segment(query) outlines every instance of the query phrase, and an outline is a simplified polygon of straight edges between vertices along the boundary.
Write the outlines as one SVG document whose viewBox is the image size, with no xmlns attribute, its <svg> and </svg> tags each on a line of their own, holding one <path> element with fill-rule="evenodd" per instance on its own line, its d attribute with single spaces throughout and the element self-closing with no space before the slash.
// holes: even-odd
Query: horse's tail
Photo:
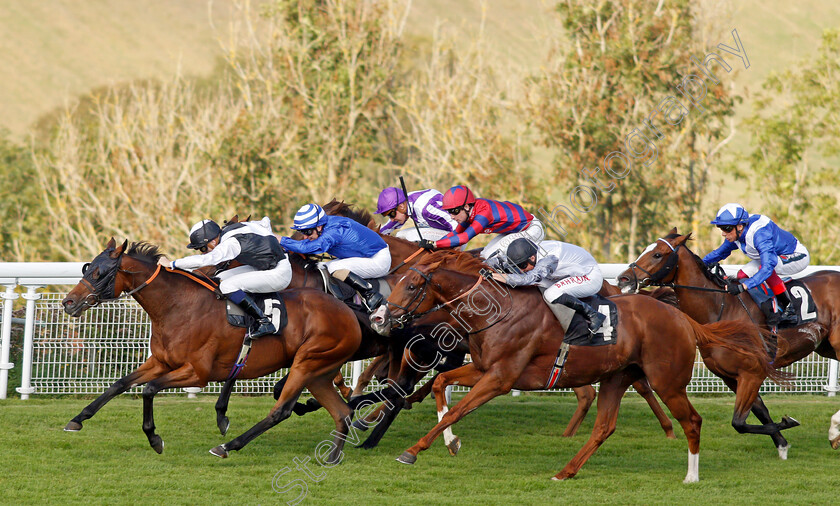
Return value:
<svg viewBox="0 0 840 506">
<path fill-rule="evenodd" d="M 725 348 L 729 354 L 733 354 L 742 358 L 741 363 L 749 364 L 751 362 L 756 363 L 766 376 L 776 383 L 788 386 L 794 378 L 794 374 L 778 370 L 772 365 L 770 354 L 776 355 L 775 346 L 768 345 L 766 338 L 770 336 L 769 332 L 752 325 L 737 321 L 729 320 L 702 325 L 686 315 L 686 318 L 693 328 L 698 346 L 703 351 L 710 351 L 716 348 Z"/>
</svg>

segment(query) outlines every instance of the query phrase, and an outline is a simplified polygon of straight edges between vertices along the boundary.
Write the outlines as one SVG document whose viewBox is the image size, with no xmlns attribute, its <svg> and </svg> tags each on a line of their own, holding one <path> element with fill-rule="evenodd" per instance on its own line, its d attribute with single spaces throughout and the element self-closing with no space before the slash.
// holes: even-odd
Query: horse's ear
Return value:
<svg viewBox="0 0 840 506">
<path fill-rule="evenodd" d="M 114 237 L 111 237 L 111 238 L 107 244 L 106 245 L 106 249 L 112 249 L 116 248 L 116 243 Z"/>
<path fill-rule="evenodd" d="M 439 268 L 443 262 L 443 258 L 430 264 L 427 264 L 425 270 L 427 273 L 435 270 Z"/>
<path fill-rule="evenodd" d="M 251 219 L 252 215 L 248 215 L 248 217 L 243 221 L 247 221 L 245 222 L 251 221 Z M 238 218 L 238 215 L 237 216 Z"/>
<path fill-rule="evenodd" d="M 122 245 L 118 248 L 116 248 L 114 252 L 109 256 L 112 258 L 117 258 L 121 255 L 123 254 L 126 249 L 128 244 L 128 240 L 126 239 Z M 113 238 L 112 241 L 113 243 Z"/>
<path fill-rule="evenodd" d="M 235 214 L 230 220 L 226 220 L 224 223 L 225 226 L 236 223 L 238 223 L 238 214 Z"/>
<path fill-rule="evenodd" d="M 686 235 L 679 237 L 674 245 L 675 247 L 677 246 L 684 245 L 687 241 L 691 239 L 691 233 L 686 234 Z"/>
<path fill-rule="evenodd" d="M 677 227 L 673 227 L 669 233 L 669 235 L 679 235 L 678 232 Z"/>
</svg>

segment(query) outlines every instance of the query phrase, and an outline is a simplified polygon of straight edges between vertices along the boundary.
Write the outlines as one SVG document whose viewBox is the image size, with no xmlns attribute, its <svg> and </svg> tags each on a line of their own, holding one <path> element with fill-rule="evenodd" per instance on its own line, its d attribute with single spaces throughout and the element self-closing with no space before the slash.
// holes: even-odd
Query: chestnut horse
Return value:
<svg viewBox="0 0 840 506">
<path fill-rule="evenodd" d="M 757 330 L 731 321 L 702 326 L 675 308 L 648 296 L 626 295 L 612 298 L 618 309 L 617 344 L 597 347 L 570 346 L 565 366 L 553 387 L 583 386 L 600 381 L 596 423 L 590 439 L 570 462 L 553 478 L 564 479 L 574 476 L 585 462 L 614 430 L 622 395 L 633 382 L 645 377 L 682 426 L 689 445 L 688 471 L 684 482 L 699 480 L 699 449 L 701 418 L 686 396 L 686 386 L 691 378 L 697 344 L 725 346 L 744 359 L 762 362 L 770 369 Z M 509 311 L 492 325 L 472 335 L 469 343 L 472 363 L 438 376 L 433 386 L 441 422 L 397 459 L 404 464 L 414 463 L 419 452 L 427 449 L 444 430 L 486 402 L 513 389 L 544 390 L 565 335 L 536 288 L 509 290 Z M 454 309 L 453 303 L 474 291 L 482 282 L 483 263 L 470 256 L 457 252 L 437 252 L 412 268 L 398 283 L 388 300 L 393 312 L 382 310 L 373 315 L 382 323 L 401 324 L 432 312 Z M 473 388 L 449 412 L 445 403 L 444 388 L 452 383 Z M 461 313 L 460 318 L 481 329 L 475 314 Z"/>
<path fill-rule="evenodd" d="M 626 294 L 646 285 L 660 285 L 673 286 L 679 301 L 679 308 L 698 322 L 708 323 L 720 320 L 735 320 L 751 324 L 764 324 L 764 315 L 750 296 L 732 296 L 723 290 L 724 281 L 714 274 L 686 245 L 692 234 L 680 235 L 675 227 L 669 234 L 648 247 L 633 264 L 618 277 L 619 286 Z M 782 368 L 809 355 L 813 351 L 830 358 L 837 359 L 840 352 L 840 272 L 821 271 L 801 279 L 811 292 L 818 309 L 817 322 L 778 331 L 778 350 L 773 361 L 774 368 Z M 732 424 L 739 433 L 769 434 L 772 438 L 781 458 L 786 459 L 789 445 L 779 431 L 799 424 L 787 416 L 778 424 L 773 422 L 766 407 L 758 394 L 765 373 L 759 368 L 746 369 L 733 362 L 726 352 L 703 354 L 703 359 L 709 369 L 724 380 L 728 387 L 737 393 Z M 751 409 L 763 425 L 754 425 L 745 423 Z"/>
<path fill-rule="evenodd" d="M 74 287 L 62 302 L 65 312 L 76 317 L 102 301 L 115 299 L 127 291 L 150 316 L 152 327 L 150 343 L 151 356 L 133 372 L 120 379 L 68 423 L 64 430 L 76 431 L 110 399 L 136 385 L 146 384 L 143 390 L 143 429 L 153 449 L 160 454 L 165 442 L 154 432 L 153 401 L 156 393 L 165 388 L 204 387 L 211 381 L 223 381 L 231 371 L 239 353 L 246 330 L 227 324 L 225 303 L 217 299 L 213 291 L 195 281 L 195 277 L 163 268 L 156 264 L 161 255 L 157 247 L 146 243 L 134 243 L 127 249 L 128 240 L 118 247 L 112 237 L 104 250 L 85 269 L 80 283 Z M 238 449 L 251 439 L 288 417 L 302 390 L 306 387 L 332 415 L 338 432 L 328 461 L 338 463 L 352 411 L 333 388 L 332 379 L 343 364 L 354 357 L 362 341 L 356 317 L 348 307 L 325 293 L 309 289 L 284 291 L 283 296 L 287 309 L 288 323 L 279 335 L 266 336 L 254 341 L 249 359 L 240 372 L 239 378 L 256 378 L 290 366 L 288 379 L 281 395 L 267 417 L 250 430 L 237 446 L 230 446 L 215 454 L 225 457 L 228 449 Z"/>
</svg>

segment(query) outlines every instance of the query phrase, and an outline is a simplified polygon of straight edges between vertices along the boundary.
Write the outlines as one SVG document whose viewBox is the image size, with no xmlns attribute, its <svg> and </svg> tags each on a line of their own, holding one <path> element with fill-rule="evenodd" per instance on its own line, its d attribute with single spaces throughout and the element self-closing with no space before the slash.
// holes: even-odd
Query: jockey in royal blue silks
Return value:
<svg viewBox="0 0 840 506">
<path fill-rule="evenodd" d="M 703 261 L 707 264 L 714 263 L 726 258 L 739 247 L 752 261 L 740 269 L 737 275 L 740 282 L 732 284 L 728 289 L 733 294 L 756 288 L 766 281 L 784 309 L 781 315 L 774 312 L 771 304 L 761 305 L 769 325 L 787 322 L 796 322 L 797 318 L 790 297 L 780 276 L 791 276 L 805 269 L 810 261 L 809 251 L 791 233 L 782 229 L 767 217 L 762 215 L 751 215 L 739 204 L 730 203 L 721 208 L 712 223 L 720 229 L 725 240 L 722 245 L 704 257 Z"/>
<path fill-rule="evenodd" d="M 391 256 L 387 244 L 376 232 L 348 218 L 337 216 L 327 215 L 318 204 L 307 204 L 300 208 L 294 219 L 293 229 L 301 232 L 307 239 L 297 241 L 287 237 L 281 237 L 280 244 L 288 250 L 303 254 L 316 254 L 327 253 L 337 258 L 326 263 L 325 267 L 334 277 L 343 281 L 361 293 L 370 312 L 383 303 L 383 296 L 366 280 L 386 276 L 391 266 Z"/>
<path fill-rule="evenodd" d="M 543 296 L 547 303 L 564 305 L 581 314 L 588 320 L 590 332 L 594 334 L 604 323 L 606 316 L 579 299 L 592 296 L 598 293 L 602 287 L 603 275 L 597 262 L 589 252 L 578 246 L 560 241 L 543 241 L 538 245 L 526 238 L 518 238 L 511 242 L 505 253 L 508 260 L 515 268 L 508 267 L 508 274 L 493 273 L 494 278 L 511 286 L 539 286 L 543 291 Z M 488 264 L 500 263 L 494 258 L 489 259 Z"/>
<path fill-rule="evenodd" d="M 422 236 L 413 228 L 398 231 L 396 236 L 410 241 L 417 242 L 421 239 L 436 240 L 453 231 L 458 225 L 442 207 L 442 194 L 436 190 L 432 189 L 416 191 L 409 193 L 407 202 L 403 191 L 395 187 L 389 187 L 382 190 L 378 198 L 376 213 L 389 218 L 389 222 L 383 225 L 379 230 L 380 234 L 389 234 L 403 226 L 409 218 L 414 220 Z"/>
<path fill-rule="evenodd" d="M 167 267 L 192 270 L 197 268 L 219 264 L 231 260 L 236 260 L 244 265 L 216 273 L 220 280 L 219 291 L 229 300 L 235 303 L 256 320 L 250 331 L 251 339 L 276 332 L 276 328 L 257 303 L 247 293 L 270 293 L 287 289 L 292 277 L 291 265 L 272 230 L 269 218 L 265 217 L 259 221 L 233 223 L 222 228 L 213 220 L 201 220 L 190 229 L 188 248 L 198 250 L 201 254 L 170 261 L 164 256 L 159 259 L 160 264 Z"/>
</svg>

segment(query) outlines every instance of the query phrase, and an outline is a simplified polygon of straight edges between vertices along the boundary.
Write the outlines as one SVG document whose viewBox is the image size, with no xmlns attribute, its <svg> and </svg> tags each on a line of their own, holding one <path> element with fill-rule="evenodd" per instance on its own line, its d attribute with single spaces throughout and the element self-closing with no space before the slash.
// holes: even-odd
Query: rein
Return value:
<svg viewBox="0 0 840 506">
<path fill-rule="evenodd" d="M 420 313 L 414 313 L 425 299 L 429 284 L 432 282 L 431 275 L 422 272 L 414 267 L 408 268 L 418 273 L 426 282 L 421 293 L 414 296 L 407 306 L 411 306 L 414 301 L 420 296 L 419 300 L 412 310 L 389 301 L 385 303 L 406 311 L 403 315 L 393 320 L 398 326 L 398 328 L 403 328 L 405 324 L 446 307 L 452 308 L 453 303 L 469 295 L 479 288 L 485 278 L 479 274 L 477 281 L 467 290 L 447 301 L 436 305 L 424 312 Z M 488 329 L 500 321 L 504 320 L 510 313 L 512 309 L 512 303 L 504 317 L 492 323 L 486 327 L 475 331 L 467 332 L 467 334 L 475 334 Z"/>
<path fill-rule="evenodd" d="M 412 260 L 417 256 L 425 250 L 423 248 L 419 248 L 408 257 L 393 268 L 388 272 L 388 276 L 392 274 L 404 265 Z"/>
</svg>

